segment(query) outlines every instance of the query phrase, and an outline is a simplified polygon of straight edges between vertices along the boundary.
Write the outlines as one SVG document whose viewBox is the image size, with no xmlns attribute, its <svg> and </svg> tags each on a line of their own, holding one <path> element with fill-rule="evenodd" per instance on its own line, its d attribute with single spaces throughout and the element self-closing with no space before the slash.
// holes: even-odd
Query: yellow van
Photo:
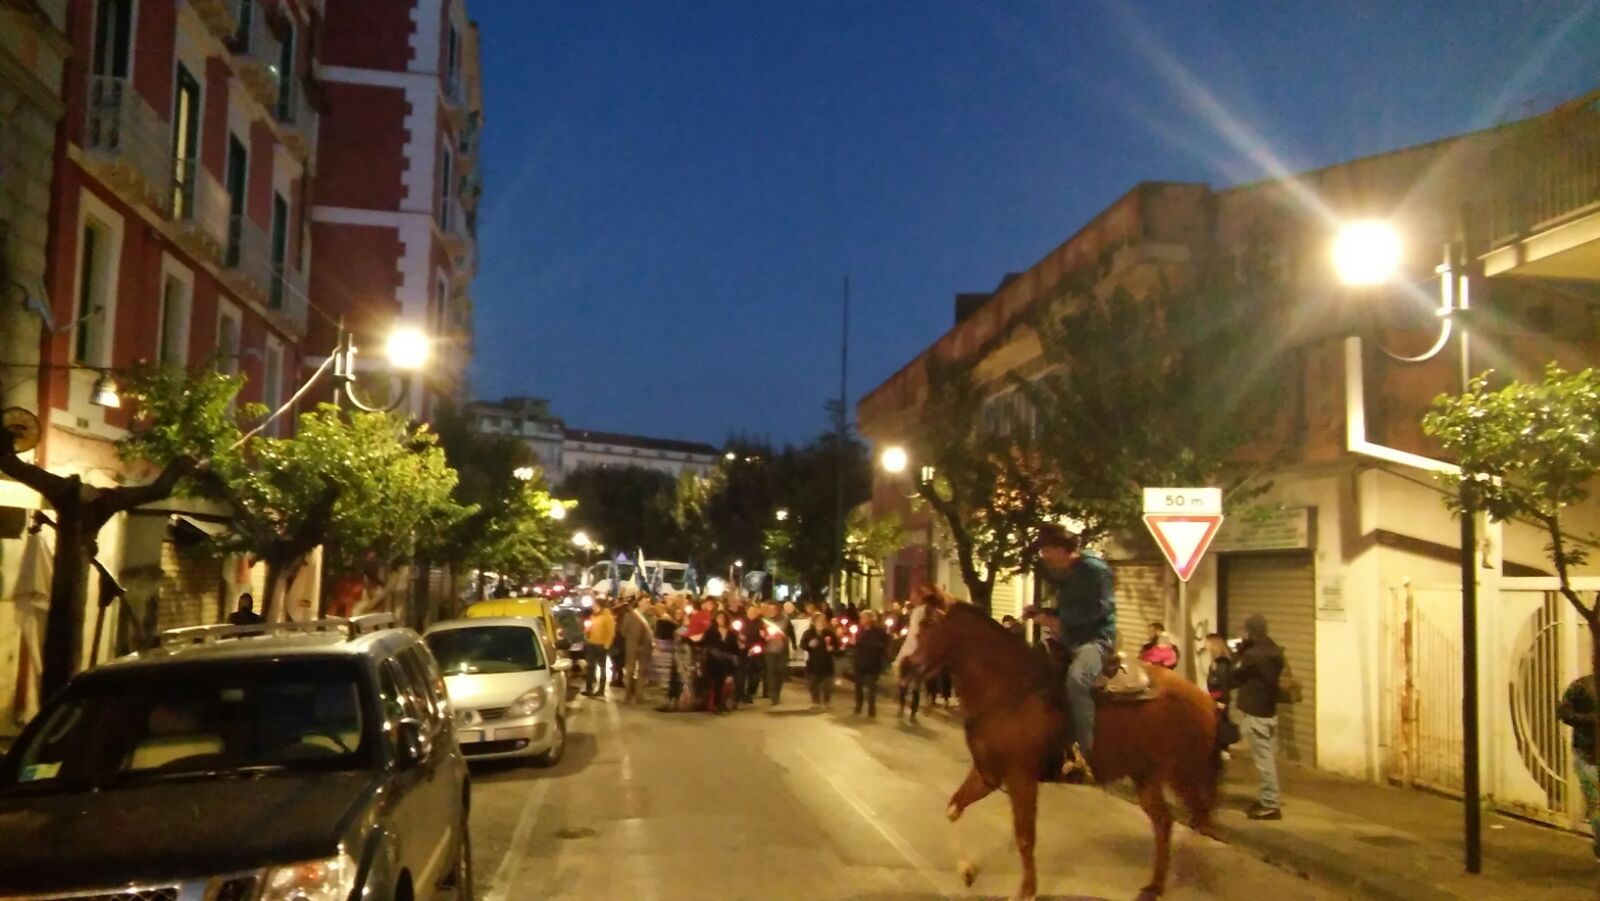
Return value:
<svg viewBox="0 0 1600 901">
<path fill-rule="evenodd" d="M 540 620 L 545 637 L 557 651 L 578 661 L 582 660 L 584 638 L 583 615 L 575 610 L 564 608 L 557 612 L 557 600 L 538 597 L 487 599 L 472 603 L 465 609 L 465 616 L 470 619 L 493 617 L 528 617 Z"/>
</svg>

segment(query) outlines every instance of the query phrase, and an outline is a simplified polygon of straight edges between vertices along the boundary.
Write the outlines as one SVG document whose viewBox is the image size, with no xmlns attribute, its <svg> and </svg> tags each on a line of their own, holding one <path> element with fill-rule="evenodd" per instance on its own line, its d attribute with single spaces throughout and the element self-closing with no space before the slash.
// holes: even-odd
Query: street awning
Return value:
<svg viewBox="0 0 1600 901">
<path fill-rule="evenodd" d="M 179 514 L 173 514 L 171 518 L 172 525 L 176 528 L 192 530 L 201 536 L 209 538 L 215 538 L 231 531 L 230 524 L 224 521 L 215 521 L 189 515 Z"/>
</svg>

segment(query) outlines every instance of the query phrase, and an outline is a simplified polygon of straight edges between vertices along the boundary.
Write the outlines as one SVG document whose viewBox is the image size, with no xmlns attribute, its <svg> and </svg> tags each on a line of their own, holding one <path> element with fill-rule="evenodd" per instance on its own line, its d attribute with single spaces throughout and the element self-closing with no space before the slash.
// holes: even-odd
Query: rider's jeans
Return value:
<svg viewBox="0 0 1600 901">
<path fill-rule="evenodd" d="M 1092 693 L 1094 683 L 1103 670 L 1105 657 L 1108 649 L 1104 644 L 1090 641 L 1071 649 L 1066 681 L 1068 691 L 1073 739 L 1084 754 L 1088 754 L 1092 748 L 1095 723 L 1095 708 Z"/>
<path fill-rule="evenodd" d="M 1279 786 L 1276 762 L 1278 717 L 1257 717 L 1243 714 L 1243 730 L 1250 746 L 1253 758 L 1261 782 L 1258 802 L 1262 808 L 1278 809 L 1280 805 Z"/>
</svg>

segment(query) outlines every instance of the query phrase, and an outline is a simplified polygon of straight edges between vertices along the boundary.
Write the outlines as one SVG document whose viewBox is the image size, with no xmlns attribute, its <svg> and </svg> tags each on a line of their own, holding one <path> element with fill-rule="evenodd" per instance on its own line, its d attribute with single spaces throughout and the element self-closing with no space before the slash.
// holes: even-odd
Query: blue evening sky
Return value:
<svg viewBox="0 0 1600 901">
<path fill-rule="evenodd" d="M 1312 2 L 821 2 L 553 2 L 468 0 L 481 29 L 486 119 L 473 386 L 475 396 L 544 395 L 571 426 L 720 442 L 736 431 L 801 442 L 827 426 L 822 404 L 837 393 L 841 277 L 852 280 L 850 405 L 951 326 L 955 292 L 991 290 L 1006 271 L 1025 269 L 1139 180 L 1192 180 L 1224 185 L 1396 148 L 1538 112 L 1600 86 L 1600 1 L 1539 0 Z"/>
</svg>

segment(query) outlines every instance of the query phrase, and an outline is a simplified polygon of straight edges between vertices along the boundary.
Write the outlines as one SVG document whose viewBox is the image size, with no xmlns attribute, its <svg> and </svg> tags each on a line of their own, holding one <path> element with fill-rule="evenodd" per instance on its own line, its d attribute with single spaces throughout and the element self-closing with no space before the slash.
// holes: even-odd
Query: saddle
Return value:
<svg viewBox="0 0 1600 901">
<path fill-rule="evenodd" d="M 1159 696 L 1161 690 L 1154 685 L 1143 665 L 1129 665 L 1122 652 L 1115 652 L 1108 656 L 1101 674 L 1094 683 L 1094 692 L 1098 702 L 1131 703 L 1146 701 Z"/>
</svg>

